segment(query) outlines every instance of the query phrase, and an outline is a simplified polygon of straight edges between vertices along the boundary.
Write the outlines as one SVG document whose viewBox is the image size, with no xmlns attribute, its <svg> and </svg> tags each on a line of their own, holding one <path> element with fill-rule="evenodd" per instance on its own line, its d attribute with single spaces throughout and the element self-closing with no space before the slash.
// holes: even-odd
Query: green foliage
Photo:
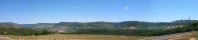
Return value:
<svg viewBox="0 0 198 40">
<path fill-rule="evenodd" d="M 38 32 L 34 33 L 35 36 L 42 35 L 46 35 L 54 33 L 49 31 L 48 31 L 44 29 L 43 30 Z"/>
<path fill-rule="evenodd" d="M 46 30 L 41 31 L 33 30 L 29 28 L 22 28 L 8 27 L 4 27 L 0 26 L 0 35 L 5 35 L 5 31 L 6 33 L 6 35 L 21 35 L 21 36 L 34 35 L 34 34 L 37 35 L 37 34 L 40 35 L 46 35 L 52 33 Z"/>
<path fill-rule="evenodd" d="M 27 35 L 31 35 L 35 32 L 37 31 L 27 28 L 21 28 L 9 27 L 0 27 L 0 34 L 3 35 L 5 34 L 4 31 L 5 33 L 6 31 L 6 35 L 18 35 L 16 34 L 26 36 Z"/>
<path fill-rule="evenodd" d="M 178 21 L 168 22 L 150 22 L 136 21 L 130 21 L 116 22 L 102 22 L 104 21 L 94 22 L 81 23 L 77 22 L 67 22 L 53 23 L 45 23 L 31 24 L 23 24 L 22 27 L 25 27 L 37 29 L 55 29 L 64 28 L 69 30 L 67 31 L 74 30 L 81 28 L 109 28 L 118 29 L 125 28 L 134 27 L 139 29 L 140 30 L 153 30 L 164 29 L 169 26 L 173 26 L 184 25 L 188 25 L 192 22 L 197 21 L 195 20 L 176 20 Z M 52 31 L 57 31 L 55 30 L 54 30 Z"/>
<path fill-rule="evenodd" d="M 136 30 L 122 29 L 95 29 L 91 28 L 83 29 L 79 29 L 76 31 L 72 33 L 83 34 L 103 34 L 118 35 L 126 35 L 141 36 L 156 36 L 165 35 L 177 33 L 188 32 L 193 31 L 197 31 L 198 29 L 198 22 L 196 22 L 188 26 L 180 27 L 171 29 L 161 30 Z"/>
</svg>

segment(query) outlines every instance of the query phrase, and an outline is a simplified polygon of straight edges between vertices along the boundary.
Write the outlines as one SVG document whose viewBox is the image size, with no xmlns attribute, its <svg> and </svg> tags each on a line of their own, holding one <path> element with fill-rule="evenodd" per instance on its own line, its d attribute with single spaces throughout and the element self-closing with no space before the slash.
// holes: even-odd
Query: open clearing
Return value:
<svg viewBox="0 0 198 40">
<path fill-rule="evenodd" d="M 80 34 L 50 34 L 52 35 L 48 35 L 34 36 L 19 36 L 18 39 L 21 40 L 136 40 L 144 38 L 146 38 L 146 36 L 126 36 L 112 35 L 94 35 Z M 16 40 L 18 38 L 16 36 L 8 35 L 10 36 L 6 36 L 8 37 L 12 40 Z"/>
</svg>

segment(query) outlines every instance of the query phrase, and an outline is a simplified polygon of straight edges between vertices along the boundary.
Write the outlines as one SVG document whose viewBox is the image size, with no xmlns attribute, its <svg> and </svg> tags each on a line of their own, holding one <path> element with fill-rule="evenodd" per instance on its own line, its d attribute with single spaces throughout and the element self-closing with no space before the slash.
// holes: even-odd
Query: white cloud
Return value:
<svg viewBox="0 0 198 40">
<path fill-rule="evenodd" d="M 130 8 L 127 6 L 125 6 L 124 9 L 127 10 Z"/>
</svg>

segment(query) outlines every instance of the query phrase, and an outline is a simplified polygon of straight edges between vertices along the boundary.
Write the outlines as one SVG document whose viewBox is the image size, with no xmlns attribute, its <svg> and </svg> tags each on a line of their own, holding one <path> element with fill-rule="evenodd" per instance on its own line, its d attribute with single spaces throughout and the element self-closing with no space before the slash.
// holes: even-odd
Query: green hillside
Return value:
<svg viewBox="0 0 198 40">
<path fill-rule="evenodd" d="M 0 26 L 0 35 L 6 35 L 4 34 L 9 35 L 20 35 L 24 36 L 29 35 L 43 35 L 51 33 L 50 32 L 45 30 L 41 31 L 35 30 L 28 28 L 20 28 L 10 27 L 4 26 Z M 5 32 L 6 32 L 6 33 L 5 34 Z"/>
<path fill-rule="evenodd" d="M 198 30 L 198 22 L 195 22 L 191 24 L 186 26 L 174 28 L 172 29 L 158 30 L 136 30 L 122 29 L 80 29 L 77 31 L 76 31 L 72 33 L 83 34 L 108 34 L 113 35 L 111 34 L 116 35 L 131 35 L 135 36 L 133 35 L 138 36 L 156 36 L 165 35 L 179 33 L 185 32 L 196 31 Z"/>
</svg>

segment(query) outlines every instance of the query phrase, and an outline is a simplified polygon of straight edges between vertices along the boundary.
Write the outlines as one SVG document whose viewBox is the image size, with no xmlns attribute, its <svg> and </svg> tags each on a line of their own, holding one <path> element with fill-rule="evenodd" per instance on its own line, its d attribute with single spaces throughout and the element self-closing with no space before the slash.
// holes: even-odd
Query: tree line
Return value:
<svg viewBox="0 0 198 40">
<path fill-rule="evenodd" d="M 40 30 L 42 31 L 35 30 L 28 28 L 20 28 L 12 27 L 4 26 L 0 26 L 0 35 L 19 35 L 24 36 L 33 35 L 37 36 L 38 35 L 45 35 L 53 33 L 54 32 L 52 32 L 45 30 Z"/>
<path fill-rule="evenodd" d="M 198 30 L 198 22 L 194 22 L 196 23 L 193 23 L 187 26 L 179 27 L 170 29 L 162 30 L 137 30 L 123 29 L 101 29 L 93 28 L 79 29 L 71 33 L 80 34 L 98 34 L 113 35 L 124 35 L 139 36 L 156 36 L 165 35 L 179 33 L 185 32 L 196 31 Z"/>
</svg>

